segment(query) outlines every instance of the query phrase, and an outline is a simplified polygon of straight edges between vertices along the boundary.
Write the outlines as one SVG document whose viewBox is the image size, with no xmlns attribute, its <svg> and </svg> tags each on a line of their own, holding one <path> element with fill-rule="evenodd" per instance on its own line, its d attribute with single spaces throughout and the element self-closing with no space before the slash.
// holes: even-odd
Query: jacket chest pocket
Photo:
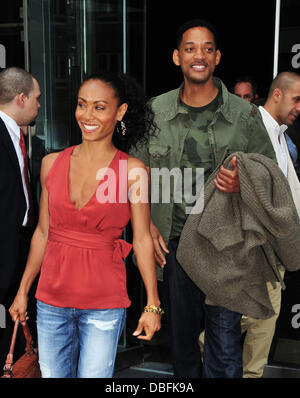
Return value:
<svg viewBox="0 0 300 398">
<path fill-rule="evenodd" d="M 150 162 L 150 166 L 160 168 L 165 167 L 169 168 L 170 167 L 170 163 L 171 149 L 169 145 L 164 145 L 150 144 L 149 146 Z"/>
</svg>

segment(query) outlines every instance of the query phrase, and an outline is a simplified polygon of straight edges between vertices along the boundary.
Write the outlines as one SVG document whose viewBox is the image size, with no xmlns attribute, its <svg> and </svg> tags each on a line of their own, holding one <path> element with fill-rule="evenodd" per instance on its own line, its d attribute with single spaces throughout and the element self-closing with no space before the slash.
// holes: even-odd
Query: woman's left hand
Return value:
<svg viewBox="0 0 300 398">
<path fill-rule="evenodd" d="M 133 334 L 133 336 L 137 336 L 138 339 L 145 340 L 151 340 L 155 332 L 157 332 L 161 327 L 161 315 L 151 312 L 143 312 L 139 320 L 137 328 Z M 143 331 L 143 329 L 145 334 L 141 335 Z"/>
</svg>

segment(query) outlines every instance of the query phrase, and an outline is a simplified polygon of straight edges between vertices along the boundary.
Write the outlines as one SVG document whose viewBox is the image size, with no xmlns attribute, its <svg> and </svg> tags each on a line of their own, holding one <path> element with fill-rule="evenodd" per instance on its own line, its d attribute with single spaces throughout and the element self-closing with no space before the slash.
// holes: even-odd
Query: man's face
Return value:
<svg viewBox="0 0 300 398">
<path fill-rule="evenodd" d="M 213 73 L 217 64 L 219 64 L 221 56 L 220 51 L 216 49 L 213 35 L 206 27 L 197 27 L 186 30 L 183 35 L 179 49 L 174 50 L 173 56 L 173 60 L 176 65 L 181 67 L 185 81 L 195 84 L 203 84 L 212 79 Z"/>
<path fill-rule="evenodd" d="M 24 121 L 21 125 L 28 125 L 33 121 L 35 120 L 38 114 L 38 111 L 40 107 L 39 99 L 41 94 L 39 85 L 36 79 L 33 78 L 34 86 L 33 90 L 29 93 L 28 97 L 25 96 L 23 114 Z"/>
<path fill-rule="evenodd" d="M 234 88 L 234 94 L 245 100 L 249 102 L 253 102 L 255 98 L 254 97 L 251 83 L 247 82 L 240 82 L 236 84 Z"/>
<path fill-rule="evenodd" d="M 279 90 L 281 94 L 278 101 L 277 121 L 279 124 L 292 125 L 300 113 L 300 79 L 295 81 L 289 88 L 283 91 Z"/>
</svg>

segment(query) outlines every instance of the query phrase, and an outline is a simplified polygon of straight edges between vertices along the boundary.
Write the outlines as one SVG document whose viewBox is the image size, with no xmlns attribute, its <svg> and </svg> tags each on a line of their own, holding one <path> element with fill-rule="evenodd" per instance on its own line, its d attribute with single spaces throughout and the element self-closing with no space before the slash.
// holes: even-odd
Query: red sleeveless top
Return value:
<svg viewBox="0 0 300 398">
<path fill-rule="evenodd" d="M 42 266 L 36 294 L 37 299 L 47 304 L 60 307 L 68 307 L 80 309 L 94 309 L 125 308 L 130 305 L 126 285 L 126 272 L 123 260 L 131 252 L 132 245 L 121 239 L 122 233 L 130 218 L 130 206 L 128 200 L 128 194 L 127 165 L 128 155 L 118 150 L 105 174 L 100 181 L 96 191 L 87 204 L 78 211 L 71 201 L 69 193 L 69 176 L 70 158 L 75 146 L 61 152 L 58 156 L 50 170 L 46 179 L 46 185 L 49 195 L 49 208 L 50 222 L 48 240 Z"/>
</svg>

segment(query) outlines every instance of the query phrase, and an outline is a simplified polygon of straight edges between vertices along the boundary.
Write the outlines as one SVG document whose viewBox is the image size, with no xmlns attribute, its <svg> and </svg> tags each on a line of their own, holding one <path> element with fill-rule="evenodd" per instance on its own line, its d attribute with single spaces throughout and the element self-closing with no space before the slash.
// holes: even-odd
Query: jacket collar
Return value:
<svg viewBox="0 0 300 398">
<path fill-rule="evenodd" d="M 173 119 L 179 114 L 187 114 L 188 112 L 186 108 L 181 104 L 180 93 L 184 86 L 183 82 L 180 87 L 170 92 L 171 97 L 168 102 L 162 110 L 162 112 L 166 121 L 169 121 Z M 228 91 L 226 87 L 220 79 L 216 77 L 213 78 L 214 83 L 222 92 L 222 104 L 217 112 L 220 112 L 228 122 L 232 123 L 233 117 L 232 119 L 232 114 L 228 98 L 229 96 Z"/>
</svg>

